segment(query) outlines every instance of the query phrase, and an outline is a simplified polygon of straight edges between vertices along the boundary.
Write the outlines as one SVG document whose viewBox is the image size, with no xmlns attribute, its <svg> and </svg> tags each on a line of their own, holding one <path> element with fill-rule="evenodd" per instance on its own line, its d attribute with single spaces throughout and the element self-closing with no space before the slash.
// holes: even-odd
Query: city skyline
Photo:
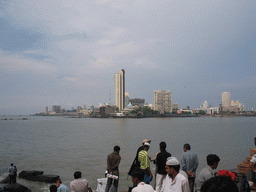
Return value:
<svg viewBox="0 0 256 192">
<path fill-rule="evenodd" d="M 86 1 L 78 0 L 74 3 L 66 0 L 47 1 L 17 1 L 9 0 L 0 2 L 0 20 L 2 28 L 0 32 L 0 73 L 1 97 L 0 115 L 14 115 L 33 114 L 44 110 L 46 106 L 59 105 L 68 108 L 84 105 L 97 105 L 101 103 L 115 102 L 113 74 L 121 69 L 125 69 L 125 91 L 129 92 L 130 98 L 144 98 L 147 103 L 154 103 L 154 90 L 172 90 L 172 103 L 178 103 L 182 109 L 188 106 L 197 109 L 206 99 L 211 106 L 217 106 L 222 103 L 221 92 L 230 92 L 233 100 L 238 100 L 245 105 L 246 110 L 256 109 L 256 65 L 255 61 L 256 50 L 255 1 L 203 1 L 199 0 L 175 2 L 171 1 L 122 1 L 116 2 L 100 0 L 94 1 Z"/>
</svg>

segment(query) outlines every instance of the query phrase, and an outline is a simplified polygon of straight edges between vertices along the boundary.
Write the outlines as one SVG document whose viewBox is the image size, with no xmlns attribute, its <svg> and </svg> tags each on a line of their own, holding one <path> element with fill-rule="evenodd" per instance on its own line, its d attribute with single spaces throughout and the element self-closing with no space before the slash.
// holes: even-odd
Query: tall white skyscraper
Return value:
<svg viewBox="0 0 256 192">
<path fill-rule="evenodd" d="M 121 69 L 120 73 L 116 73 L 114 74 L 115 80 L 115 103 L 119 110 L 120 111 L 124 109 L 125 107 L 125 73 L 124 69 Z"/>
<path fill-rule="evenodd" d="M 223 107 L 228 108 L 228 105 L 229 107 L 231 103 L 231 99 L 230 92 L 222 92 L 222 105 Z"/>
<path fill-rule="evenodd" d="M 155 91 L 154 92 L 154 110 L 160 111 L 163 110 L 163 111 L 171 113 L 172 111 L 172 96 L 171 91 L 159 90 Z"/>
</svg>

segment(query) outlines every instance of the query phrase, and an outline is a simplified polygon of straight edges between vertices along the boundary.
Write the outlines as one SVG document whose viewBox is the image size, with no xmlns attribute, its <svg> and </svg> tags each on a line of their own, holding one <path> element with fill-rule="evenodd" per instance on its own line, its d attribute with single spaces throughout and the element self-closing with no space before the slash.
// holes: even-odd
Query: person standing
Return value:
<svg viewBox="0 0 256 192">
<path fill-rule="evenodd" d="M 114 147 L 114 152 L 108 155 L 107 160 L 107 170 L 109 174 L 108 175 L 107 183 L 106 187 L 105 192 L 109 192 L 109 190 L 113 182 L 114 188 L 114 192 L 117 192 L 118 188 L 119 176 L 119 169 L 118 167 L 121 161 L 121 156 L 119 155 L 120 149 L 119 145 Z"/>
<path fill-rule="evenodd" d="M 203 169 L 202 169 L 197 178 L 196 182 L 196 186 L 197 192 L 200 192 L 202 184 L 207 180 L 213 177 L 215 173 L 214 172 L 214 168 L 215 170 L 218 166 L 218 162 L 219 164 L 220 158 L 215 154 L 209 154 L 207 157 L 207 167 L 206 167 Z"/>
<path fill-rule="evenodd" d="M 147 141 L 143 146 L 143 150 L 140 151 L 138 155 L 138 160 L 140 163 L 140 169 L 143 170 L 144 174 L 144 182 L 147 184 L 149 184 L 153 177 L 152 173 L 151 173 L 149 161 L 149 156 L 147 151 L 149 150 L 150 146 L 150 145 Z"/>
<path fill-rule="evenodd" d="M 16 183 L 15 180 L 16 169 L 13 165 L 13 163 L 11 163 L 11 168 L 10 166 L 8 170 L 9 174 L 9 184 L 13 184 Z"/>
<path fill-rule="evenodd" d="M 175 157 L 170 157 L 166 163 L 166 167 L 167 175 L 163 183 L 163 185 L 161 191 L 162 192 L 188 192 L 190 191 L 188 181 L 181 173 L 179 173 L 180 168 L 180 164 L 177 158 Z"/>
<path fill-rule="evenodd" d="M 71 192 L 92 192 L 92 190 L 90 186 L 88 181 L 86 179 L 82 179 L 82 173 L 79 171 L 78 171 L 74 173 L 74 180 L 70 182 L 70 188 Z"/>
<path fill-rule="evenodd" d="M 156 192 L 160 192 L 162 185 L 163 181 L 165 178 L 167 173 L 165 168 L 166 162 L 168 157 L 171 157 L 171 154 L 166 151 L 166 144 L 163 140 L 159 145 L 160 145 L 160 151 L 157 155 L 154 161 L 153 161 L 156 165 L 157 169 L 156 180 Z"/>
<path fill-rule="evenodd" d="M 135 158 L 132 164 L 128 173 L 128 175 L 132 175 L 133 170 L 137 168 L 140 168 L 140 162 L 138 160 L 138 155 L 141 150 L 143 150 L 144 146 L 144 143 L 147 143 L 145 142 L 149 143 L 152 141 L 145 139 L 142 141 L 142 146 L 139 147 L 136 154 Z"/>
<path fill-rule="evenodd" d="M 144 174 L 142 170 L 138 169 L 139 170 L 134 170 L 132 174 L 132 181 L 136 187 L 135 186 L 132 190 L 132 192 L 154 192 L 154 190 L 152 186 L 148 184 L 146 184 L 143 182 L 144 178 Z"/>
<path fill-rule="evenodd" d="M 181 156 L 182 156 L 181 160 L 181 164 L 182 170 L 186 172 L 188 176 L 188 178 L 190 190 L 192 192 L 194 191 L 194 187 L 196 174 L 196 170 L 198 167 L 198 159 L 197 154 L 194 153 L 190 151 L 191 147 L 190 144 L 186 143 L 183 148 L 184 150 L 184 151 Z"/>
</svg>

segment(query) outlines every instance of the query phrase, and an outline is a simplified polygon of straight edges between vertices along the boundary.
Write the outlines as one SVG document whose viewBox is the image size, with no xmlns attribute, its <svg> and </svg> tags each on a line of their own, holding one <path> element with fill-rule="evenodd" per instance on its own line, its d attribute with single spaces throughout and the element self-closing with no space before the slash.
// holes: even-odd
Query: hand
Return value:
<svg viewBox="0 0 256 192">
<path fill-rule="evenodd" d="M 194 177 L 193 172 L 192 174 L 192 170 L 190 170 L 188 174 L 189 177 Z"/>
</svg>

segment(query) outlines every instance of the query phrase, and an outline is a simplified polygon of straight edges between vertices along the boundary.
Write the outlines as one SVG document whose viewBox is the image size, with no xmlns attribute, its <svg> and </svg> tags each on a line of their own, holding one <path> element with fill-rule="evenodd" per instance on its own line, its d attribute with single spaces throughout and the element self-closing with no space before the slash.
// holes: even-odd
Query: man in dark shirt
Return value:
<svg viewBox="0 0 256 192">
<path fill-rule="evenodd" d="M 166 171 L 165 164 L 166 166 L 166 161 L 168 157 L 171 157 L 171 154 L 166 151 L 166 144 L 163 140 L 159 145 L 160 145 L 160 151 L 157 155 L 155 160 L 153 161 L 156 165 L 157 174 L 156 177 L 156 192 L 160 192 L 163 181 L 165 178 L 167 173 Z"/>
<path fill-rule="evenodd" d="M 114 192 L 117 192 L 118 188 L 119 175 L 119 171 L 118 167 L 120 163 L 121 159 L 121 156 L 119 155 L 120 149 L 119 145 L 114 147 L 114 152 L 108 155 L 107 162 L 107 168 L 108 174 L 107 185 L 105 191 L 105 192 L 109 192 L 109 190 L 113 182 L 114 188 Z"/>
</svg>

